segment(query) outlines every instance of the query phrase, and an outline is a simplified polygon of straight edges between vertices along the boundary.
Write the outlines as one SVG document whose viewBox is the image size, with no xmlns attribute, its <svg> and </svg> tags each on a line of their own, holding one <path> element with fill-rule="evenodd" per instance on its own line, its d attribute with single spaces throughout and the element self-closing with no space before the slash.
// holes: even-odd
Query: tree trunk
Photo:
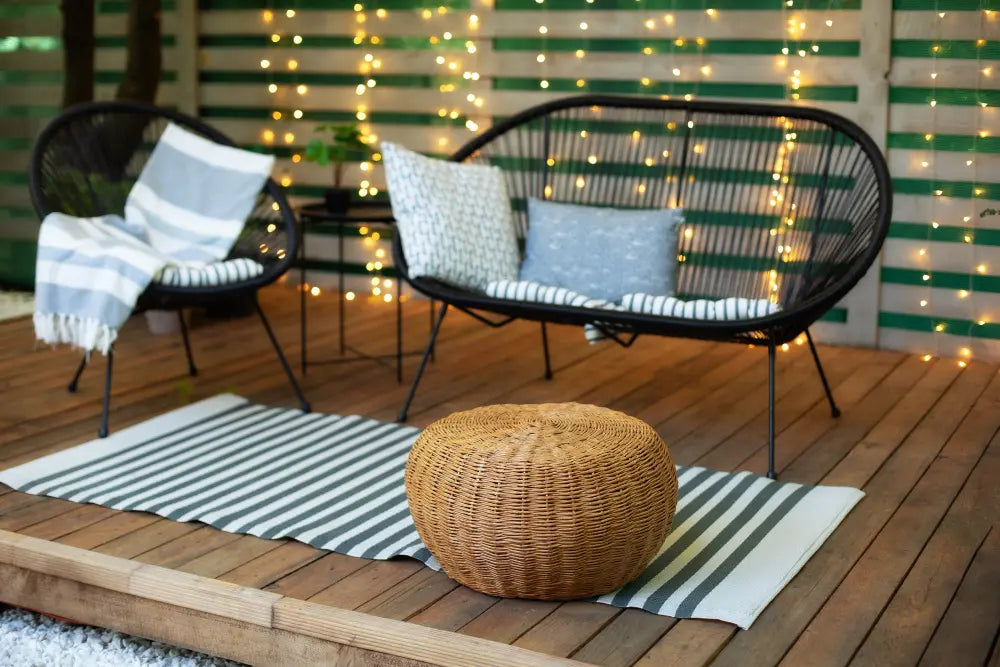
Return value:
<svg viewBox="0 0 1000 667">
<path fill-rule="evenodd" d="M 127 22 L 127 62 L 124 77 L 117 90 L 116 98 L 154 103 L 161 72 L 161 0 L 132 0 L 128 3 L 129 7 Z"/>
<path fill-rule="evenodd" d="M 94 0 L 62 0 L 60 6 L 62 17 L 62 30 L 64 69 L 65 76 L 63 86 L 62 104 L 64 108 L 83 102 L 92 101 L 94 96 L 95 24 L 95 11 Z"/>
</svg>

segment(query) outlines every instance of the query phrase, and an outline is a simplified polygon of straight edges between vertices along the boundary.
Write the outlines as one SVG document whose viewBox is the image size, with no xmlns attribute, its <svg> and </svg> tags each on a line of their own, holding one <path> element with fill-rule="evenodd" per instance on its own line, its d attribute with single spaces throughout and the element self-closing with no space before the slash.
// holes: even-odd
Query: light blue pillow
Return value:
<svg viewBox="0 0 1000 667">
<path fill-rule="evenodd" d="M 674 293 L 678 227 L 683 221 L 683 211 L 679 209 L 625 209 L 603 208 L 545 201 L 531 198 L 528 202 L 528 229 L 524 261 L 521 267 L 520 280 L 571 289 L 591 298 L 619 302 L 625 294 L 640 292 L 657 295 L 670 295 Z"/>
</svg>

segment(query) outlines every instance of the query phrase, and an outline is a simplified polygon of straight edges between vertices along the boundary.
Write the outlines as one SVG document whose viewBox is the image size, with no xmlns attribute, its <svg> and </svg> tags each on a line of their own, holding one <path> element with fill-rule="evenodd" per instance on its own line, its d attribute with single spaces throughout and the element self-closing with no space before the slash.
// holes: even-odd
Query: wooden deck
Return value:
<svg viewBox="0 0 1000 667">
<path fill-rule="evenodd" d="M 720 622 L 676 619 L 591 603 L 500 600 L 471 591 L 411 560 L 369 561 L 321 551 L 300 543 L 226 534 L 206 526 L 21 494 L 0 486 L 0 600 L 250 662 L 276 664 L 544 664 L 562 659 L 606 665 L 914 665 L 1000 665 L 1000 374 L 994 364 L 923 359 L 894 352 L 820 348 L 844 416 L 831 419 L 807 349 L 793 345 L 779 356 L 777 462 L 782 480 L 860 486 L 868 495 L 748 632 Z M 456 313 L 446 321 L 437 353 L 411 411 L 411 422 L 421 426 L 452 411 L 492 402 L 583 401 L 615 407 L 654 423 L 679 463 L 765 472 L 766 404 L 766 350 L 685 340 L 640 339 L 631 350 L 585 344 L 580 329 L 550 328 L 555 379 L 544 381 L 538 326 L 521 323 L 494 331 Z M 179 337 L 152 337 L 140 319 L 127 326 L 117 347 L 112 430 L 221 391 L 232 391 L 264 403 L 293 406 L 293 398 L 256 319 L 197 322 L 191 334 L 201 375 L 188 380 Z M 78 357 L 70 351 L 34 350 L 29 319 L 0 323 L 0 469 L 91 439 L 97 428 L 104 364 L 88 369 L 76 396 L 64 390 Z M 362 362 L 311 368 L 304 385 L 315 409 L 392 420 L 405 392 L 389 368 Z M 383 353 L 393 349 L 391 307 L 352 303 L 348 331 L 352 343 Z M 280 285 L 261 296 L 291 359 L 298 355 L 297 295 Z M 310 349 L 314 358 L 336 350 L 335 300 L 326 293 L 313 302 Z M 428 332 L 426 303 L 406 303 L 407 347 L 421 346 Z"/>
</svg>

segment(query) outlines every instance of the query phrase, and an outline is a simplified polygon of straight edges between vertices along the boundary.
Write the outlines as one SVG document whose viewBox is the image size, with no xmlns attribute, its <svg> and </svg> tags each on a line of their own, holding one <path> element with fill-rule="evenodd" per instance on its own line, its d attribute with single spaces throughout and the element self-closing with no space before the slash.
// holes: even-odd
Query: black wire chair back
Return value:
<svg viewBox="0 0 1000 667">
<path fill-rule="evenodd" d="M 80 217 L 91 217 L 109 214 L 123 215 L 126 198 L 148 159 L 159 137 L 170 122 L 221 144 L 235 145 L 229 138 L 198 120 L 172 110 L 134 102 L 100 102 L 85 104 L 69 109 L 47 126 L 36 143 L 29 172 L 29 182 L 33 204 L 41 219 L 51 212 L 60 212 Z M 180 287 L 151 284 L 143 301 L 176 296 L 257 289 L 274 281 L 286 271 L 294 260 L 298 240 L 295 217 L 280 187 L 270 178 L 258 196 L 255 206 L 228 258 L 246 257 L 259 262 L 265 269 L 261 275 L 243 282 L 215 287 Z"/>
<path fill-rule="evenodd" d="M 40 220 L 53 211 L 84 218 L 112 214 L 123 216 L 128 194 L 141 173 L 159 137 L 170 122 L 223 145 L 234 146 L 229 138 L 198 120 L 175 111 L 142 103 L 117 101 L 81 104 L 65 111 L 44 129 L 34 146 L 29 172 L 29 186 L 33 204 Z M 255 309 L 303 411 L 311 410 L 292 372 L 257 298 L 258 289 L 278 279 L 295 260 L 298 240 L 296 220 L 280 186 L 269 178 L 258 195 L 255 206 L 227 258 L 252 258 L 264 267 L 263 273 L 250 279 L 209 286 L 175 286 L 151 283 L 140 297 L 135 310 L 158 308 L 176 310 L 188 364 L 188 375 L 198 374 L 182 309 L 209 305 L 242 306 L 244 301 Z M 101 422 L 98 431 L 100 438 L 108 435 L 114 347 L 107 354 Z M 86 351 L 67 389 L 74 393 L 91 356 Z"/>
<path fill-rule="evenodd" d="M 889 224 L 889 177 L 881 155 L 861 129 L 838 116 L 812 109 L 672 101 L 638 98 L 589 96 L 568 99 L 531 109 L 501 123 L 459 151 L 453 159 L 492 163 L 504 169 L 521 237 L 527 230 L 527 197 L 597 206 L 646 209 L 682 206 L 686 222 L 678 235 L 677 296 L 685 299 L 739 297 L 770 300 L 789 314 L 824 294 L 827 309 L 851 287 L 875 257 Z"/>
</svg>

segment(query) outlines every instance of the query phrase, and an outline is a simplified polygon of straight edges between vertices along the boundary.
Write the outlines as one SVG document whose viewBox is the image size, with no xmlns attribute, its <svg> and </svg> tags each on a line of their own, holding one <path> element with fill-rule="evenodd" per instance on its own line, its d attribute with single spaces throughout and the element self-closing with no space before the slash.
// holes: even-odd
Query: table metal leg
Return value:
<svg viewBox="0 0 1000 667">
<path fill-rule="evenodd" d="M 435 321 L 435 301 L 431 298 L 429 308 L 429 317 L 430 327 L 429 331 L 432 332 L 434 331 Z M 430 349 L 430 359 L 433 363 L 435 360 L 435 347 L 433 344 Z"/>
<path fill-rule="evenodd" d="M 340 355 L 344 356 L 346 347 L 345 338 L 345 305 L 344 292 L 345 288 L 344 277 L 344 247 L 343 234 L 346 228 L 342 227 L 338 231 L 338 262 L 339 266 L 338 277 L 338 311 L 339 345 Z"/>
<path fill-rule="evenodd" d="M 307 371 L 307 325 L 306 304 L 307 300 L 306 289 L 306 251 L 305 226 L 300 224 L 299 268 L 300 278 L 300 355 L 301 371 L 304 376 Z"/>
<path fill-rule="evenodd" d="M 396 289 L 396 294 L 395 298 L 396 302 L 396 359 L 397 383 L 402 383 L 403 332 L 402 317 L 401 288 L 401 283 L 397 278 L 395 283 Z"/>
</svg>

